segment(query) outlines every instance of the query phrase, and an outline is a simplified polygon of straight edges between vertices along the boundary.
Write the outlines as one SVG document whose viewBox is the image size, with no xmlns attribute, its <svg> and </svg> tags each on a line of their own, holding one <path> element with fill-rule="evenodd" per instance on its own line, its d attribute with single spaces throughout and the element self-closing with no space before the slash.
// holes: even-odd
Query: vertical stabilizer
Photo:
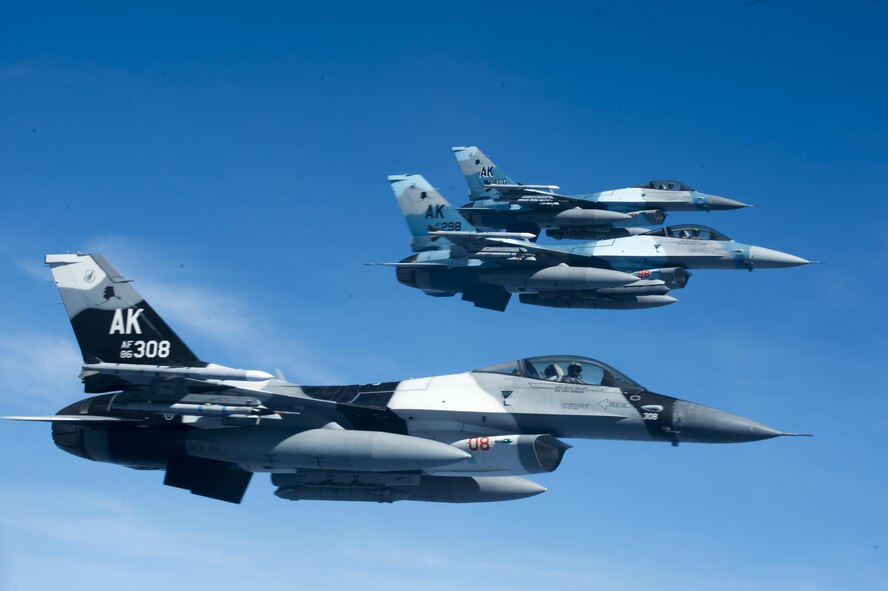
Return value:
<svg viewBox="0 0 888 591">
<path fill-rule="evenodd" d="M 491 188 L 498 184 L 515 185 L 514 181 L 498 168 L 494 164 L 477 146 L 458 146 L 452 148 L 469 189 L 469 197 L 472 201 L 485 198 L 497 197 L 496 193 L 491 193 Z"/>
<path fill-rule="evenodd" d="M 438 191 L 430 185 L 422 175 L 393 175 L 388 178 L 412 236 L 411 245 L 414 252 L 447 249 L 452 244 L 444 238 L 430 238 L 428 234 L 429 230 L 446 231 L 476 231 L 475 227 L 462 217 Z"/>
<path fill-rule="evenodd" d="M 85 362 L 92 363 L 100 362 L 154 365 L 190 366 L 206 367 L 134 288 L 130 280 L 126 279 L 101 255 L 79 254 L 46 255 L 45 261 L 50 267 L 69 317 Z"/>
</svg>

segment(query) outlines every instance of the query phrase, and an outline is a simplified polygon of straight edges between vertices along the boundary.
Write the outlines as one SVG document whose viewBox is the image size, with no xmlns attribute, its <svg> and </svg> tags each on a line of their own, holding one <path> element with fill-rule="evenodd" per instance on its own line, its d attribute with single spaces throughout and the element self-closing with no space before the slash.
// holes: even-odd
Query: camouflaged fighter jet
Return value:
<svg viewBox="0 0 888 591">
<path fill-rule="evenodd" d="M 146 470 L 165 470 L 164 484 L 223 501 L 240 502 L 254 473 L 270 473 L 278 497 L 290 500 L 341 500 L 388 502 L 407 500 L 456 503 L 512 500 L 536 495 L 547 489 L 520 476 L 555 471 L 570 445 L 558 438 L 618 439 L 671 442 L 744 443 L 788 434 L 742 417 L 650 391 L 604 363 L 583 357 L 561 355 L 523 359 L 464 373 L 392 382 L 339 386 L 298 386 L 263 371 L 235 369 L 201 361 L 120 273 L 102 255 L 47 255 L 84 359 L 81 376 L 87 393 L 96 394 L 48 416 L 2 418 L 50 422 L 56 446 L 81 458 Z"/>
<path fill-rule="evenodd" d="M 470 222 L 481 229 L 538 233 L 545 228 L 549 237 L 587 240 L 622 237 L 649 231 L 639 225 L 661 225 L 668 213 L 675 211 L 718 211 L 748 207 L 745 203 L 700 192 L 678 181 L 666 180 L 651 181 L 634 187 L 577 195 L 562 195 L 555 192 L 559 187 L 555 185 L 529 185 L 516 183 L 502 171 L 476 146 L 452 148 L 469 188 L 470 202 L 457 210 Z"/>
<path fill-rule="evenodd" d="M 397 281 L 438 297 L 460 294 L 478 307 L 504 311 L 512 294 L 520 294 L 521 303 L 553 307 L 627 309 L 659 307 L 678 301 L 669 292 L 686 286 L 692 269 L 752 269 L 789 267 L 807 264 L 811 261 L 770 249 L 738 243 L 709 227 L 697 225 L 677 225 L 626 237 L 586 242 L 571 246 L 541 245 L 533 242 L 534 234 L 517 232 L 480 232 L 457 212 L 421 175 L 396 175 L 388 177 L 412 235 L 411 243 L 414 254 L 397 263 L 381 263 L 396 268 Z"/>
</svg>

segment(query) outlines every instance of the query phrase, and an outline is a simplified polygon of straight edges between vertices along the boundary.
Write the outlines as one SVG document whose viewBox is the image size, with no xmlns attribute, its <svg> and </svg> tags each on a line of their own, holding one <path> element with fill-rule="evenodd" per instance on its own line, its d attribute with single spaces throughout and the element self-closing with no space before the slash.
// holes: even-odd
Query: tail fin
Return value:
<svg viewBox="0 0 888 591">
<path fill-rule="evenodd" d="M 428 234 L 429 230 L 448 231 L 476 231 L 475 227 L 464 218 L 421 175 L 393 175 L 388 177 L 412 236 L 411 245 L 414 252 L 449 248 L 451 243 L 443 238 L 430 238 Z"/>
<path fill-rule="evenodd" d="M 470 200 L 475 200 L 490 197 L 489 186 L 499 184 L 515 185 L 516 183 L 504 173 L 495 167 L 494 163 L 476 146 L 461 147 L 457 146 L 452 148 L 468 186 Z"/>
<path fill-rule="evenodd" d="M 70 319 L 85 362 L 92 363 L 100 362 L 202 367 L 208 365 L 199 359 L 141 296 L 134 288 L 130 280 L 126 279 L 101 255 L 79 254 L 46 255 L 45 261 L 50 267 Z"/>
</svg>

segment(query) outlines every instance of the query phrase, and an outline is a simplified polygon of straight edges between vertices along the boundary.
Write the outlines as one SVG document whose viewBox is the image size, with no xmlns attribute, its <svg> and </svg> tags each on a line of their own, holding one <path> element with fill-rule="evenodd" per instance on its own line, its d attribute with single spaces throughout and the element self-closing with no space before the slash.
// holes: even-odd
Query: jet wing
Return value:
<svg viewBox="0 0 888 591">
<path fill-rule="evenodd" d="M 432 241 L 445 238 L 467 254 L 479 252 L 487 247 L 502 245 L 505 240 L 529 241 L 537 237 L 533 234 L 522 232 L 484 232 L 462 231 L 441 231 L 430 227 L 428 233 Z"/>
<path fill-rule="evenodd" d="M 531 241 L 536 236 L 530 233 L 514 232 L 477 232 L 455 231 L 430 231 L 428 235 L 434 238 L 443 238 L 453 243 L 452 254 L 453 258 L 466 258 L 473 257 L 483 259 L 505 260 L 511 263 L 526 261 L 536 263 L 542 262 L 552 264 L 569 263 L 578 257 L 564 251 L 537 244 Z M 590 257 L 582 257 L 586 265 L 590 261 Z"/>
<path fill-rule="evenodd" d="M 290 415 L 300 415 L 315 422 L 338 422 L 342 420 L 342 416 L 335 401 L 313 398 L 305 394 L 300 386 L 277 380 L 270 380 L 262 384 L 248 385 L 241 382 L 230 382 L 208 383 L 204 381 L 189 379 L 185 383 L 189 393 L 176 399 L 175 403 L 159 408 L 154 412 L 176 414 L 217 416 L 221 415 L 255 418 L 259 417 L 285 419 Z M 141 409 L 138 402 L 132 402 L 131 396 L 129 404 L 137 410 L 153 410 L 150 408 Z"/>
<path fill-rule="evenodd" d="M 514 232 L 484 232 L 462 231 L 439 231 L 430 226 L 428 234 L 432 242 L 441 239 L 449 241 L 452 245 L 451 250 L 451 258 L 455 259 L 476 257 L 484 259 L 505 259 L 521 255 L 520 246 L 526 242 L 530 244 L 535 235 L 530 233 Z"/>
<path fill-rule="evenodd" d="M 471 243 L 476 243 L 480 244 L 488 242 L 495 242 L 507 239 L 530 240 L 536 238 L 535 234 L 524 232 L 498 232 L 448 231 L 437 230 L 430 227 L 428 235 L 432 237 L 445 238 L 453 242 L 468 245 Z"/>
<path fill-rule="evenodd" d="M 240 370 L 219 366 L 191 367 L 154 366 L 100 362 L 84 364 L 81 375 L 88 390 L 105 392 L 120 391 L 107 406 L 108 415 L 57 415 L 42 417 L 7 417 L 13 420 L 102 422 L 141 420 L 154 415 L 181 415 L 253 418 L 285 418 L 289 415 L 302 415 L 314 422 L 333 422 L 343 419 L 334 401 L 313 398 L 305 394 L 301 387 L 273 377 L 269 373 L 253 370 Z"/>
<path fill-rule="evenodd" d="M 559 263 L 567 263 L 571 261 L 574 256 L 567 252 L 546 247 L 529 241 L 524 242 L 512 241 L 508 240 L 503 243 L 518 245 L 529 253 L 535 256 L 538 260 L 542 258 L 548 261 Z"/>
<path fill-rule="evenodd" d="M 565 251 L 555 249 L 526 240 L 503 239 L 499 239 L 496 244 L 501 247 L 513 247 L 520 250 L 524 259 L 530 262 L 543 262 L 551 264 L 570 263 L 578 258 L 577 256 Z M 588 263 L 590 257 L 581 257 Z"/>
</svg>

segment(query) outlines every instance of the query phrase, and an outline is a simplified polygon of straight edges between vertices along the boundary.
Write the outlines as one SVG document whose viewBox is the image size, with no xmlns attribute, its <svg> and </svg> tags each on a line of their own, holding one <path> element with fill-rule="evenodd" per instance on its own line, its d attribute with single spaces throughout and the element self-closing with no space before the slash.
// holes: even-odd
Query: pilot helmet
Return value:
<svg viewBox="0 0 888 591">
<path fill-rule="evenodd" d="M 573 361 L 568 366 L 568 375 L 579 375 L 582 371 L 582 367 L 579 362 Z"/>
</svg>

